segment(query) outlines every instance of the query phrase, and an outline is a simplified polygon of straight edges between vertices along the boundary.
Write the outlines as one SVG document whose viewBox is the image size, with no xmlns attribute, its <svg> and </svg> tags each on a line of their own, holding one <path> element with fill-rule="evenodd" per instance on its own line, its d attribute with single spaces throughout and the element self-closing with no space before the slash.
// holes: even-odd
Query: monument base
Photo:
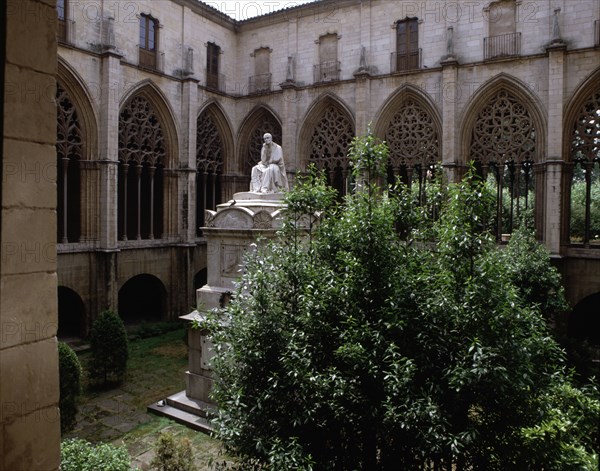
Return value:
<svg viewBox="0 0 600 471">
<path fill-rule="evenodd" d="M 193 321 L 202 321 L 205 317 L 205 313 L 215 308 L 222 308 L 227 305 L 235 289 L 234 283 L 240 278 L 244 255 L 259 238 L 272 239 L 281 225 L 281 212 L 285 207 L 283 203 L 283 193 L 274 193 L 239 192 L 234 194 L 233 199 L 226 203 L 218 205 L 215 211 L 206 211 L 206 227 L 202 228 L 203 234 L 207 240 L 207 263 L 208 269 L 207 284 L 196 291 L 197 310 L 180 317 L 188 322 L 188 370 L 186 374 L 186 389 L 155 404 L 148 406 L 148 411 L 165 416 L 198 430 L 211 431 L 209 417 L 215 406 L 211 399 L 210 394 L 214 381 L 213 373 L 210 363 L 213 353 L 211 340 L 206 329 L 192 327 Z"/>
</svg>

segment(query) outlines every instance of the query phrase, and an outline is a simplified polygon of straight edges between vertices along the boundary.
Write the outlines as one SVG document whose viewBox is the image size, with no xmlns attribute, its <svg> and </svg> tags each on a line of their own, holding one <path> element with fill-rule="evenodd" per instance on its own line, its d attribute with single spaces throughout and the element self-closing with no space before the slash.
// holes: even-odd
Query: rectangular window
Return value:
<svg viewBox="0 0 600 471">
<path fill-rule="evenodd" d="M 156 52 L 158 40 L 157 42 L 158 23 L 157 20 L 147 15 L 140 15 L 139 42 L 139 66 L 156 69 L 157 65 L 157 56 Z"/>
<path fill-rule="evenodd" d="M 219 60 L 220 48 L 218 45 L 209 42 L 207 46 L 207 87 L 214 89 L 219 90 Z"/>
<path fill-rule="evenodd" d="M 66 0 L 57 0 L 57 9 L 58 19 L 63 21 L 66 20 Z"/>
<path fill-rule="evenodd" d="M 397 71 L 411 70 L 420 68 L 420 53 L 418 35 L 418 18 L 407 18 L 396 23 L 396 52 L 392 62 L 392 67 Z"/>
<path fill-rule="evenodd" d="M 58 25 L 57 38 L 59 42 L 67 42 L 67 24 L 66 26 L 67 18 L 67 9 L 68 7 L 67 0 L 57 0 L 57 11 Z"/>
<path fill-rule="evenodd" d="M 340 64 L 338 60 L 338 38 L 337 34 L 330 34 L 319 37 L 319 63 L 315 67 L 315 82 L 335 81 L 339 80 Z"/>
</svg>

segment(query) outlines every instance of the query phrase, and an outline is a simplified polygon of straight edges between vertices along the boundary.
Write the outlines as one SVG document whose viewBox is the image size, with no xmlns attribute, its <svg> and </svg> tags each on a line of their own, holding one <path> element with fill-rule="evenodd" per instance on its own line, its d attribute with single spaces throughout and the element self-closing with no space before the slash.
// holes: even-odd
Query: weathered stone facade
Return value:
<svg viewBox="0 0 600 471">
<path fill-rule="evenodd" d="M 57 342 L 56 249 L 56 194 L 55 175 L 56 153 L 56 108 L 54 100 L 57 57 L 55 0 L 8 0 L 0 9 L 0 30 L 3 37 L 0 41 L 3 72 L 0 76 L 3 93 L 3 117 L 2 188 L 0 221 L 2 254 L 0 267 L 0 469 L 15 471 L 47 471 L 59 469 L 60 426 L 58 406 L 59 395 Z"/>
<path fill-rule="evenodd" d="M 564 274 L 571 306 L 600 291 L 600 248 L 593 240 L 570 240 L 569 221 L 573 131 L 579 111 L 586 101 L 600 92 L 599 0 L 509 0 L 491 1 L 325 0 L 238 22 L 195 0 L 174 0 L 123 2 L 67 1 L 64 34 L 59 46 L 58 81 L 77 111 L 82 145 L 73 176 L 59 164 L 59 172 L 75 183 L 79 196 L 71 197 L 59 183 L 59 223 L 62 199 L 80 214 L 65 220 L 78 223 L 75 238 L 58 245 L 58 280 L 65 296 L 59 300 L 59 311 L 74 310 L 84 319 L 81 330 L 105 307 L 120 309 L 122 314 L 140 318 L 144 312 L 129 313 L 132 296 L 151 291 L 165 312 L 152 314 L 170 319 L 189 312 L 197 289 L 205 283 L 207 247 L 200 231 L 204 211 L 248 188 L 249 170 L 256 161 L 256 138 L 268 130 L 282 146 L 290 181 L 312 161 L 329 172 L 330 182 L 345 192 L 348 171 L 344 153 L 350 136 L 372 129 L 382 138 L 392 139 L 399 150 L 393 172 L 405 179 L 423 180 L 428 163 L 441 161 L 451 178 L 460 178 L 468 161 L 477 156 L 482 172 L 510 175 L 531 191 L 537 234 L 551 251 Z M 161 160 L 131 157 L 136 133 L 123 113 L 134 99 L 153 113 Z M 141 32 L 140 22 L 152 23 L 154 50 L 140 50 L 141 34 L 148 43 L 148 26 Z M 498 151 L 503 132 L 520 145 Z M 498 232 L 509 232 L 513 222 L 499 222 Z M 507 115 L 495 124 L 489 112 Z"/>
</svg>

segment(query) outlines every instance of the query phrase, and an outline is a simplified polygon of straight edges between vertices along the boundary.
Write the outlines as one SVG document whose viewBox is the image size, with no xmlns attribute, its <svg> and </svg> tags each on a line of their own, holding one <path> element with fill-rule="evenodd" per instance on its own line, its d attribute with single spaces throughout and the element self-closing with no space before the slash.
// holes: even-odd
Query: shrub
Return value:
<svg viewBox="0 0 600 471">
<path fill-rule="evenodd" d="M 90 375 L 90 382 L 105 384 L 109 382 L 117 382 L 121 381 L 126 371 L 128 356 L 128 343 L 127 334 L 123 323 L 120 317 L 113 311 L 108 310 L 103 312 L 93 324 L 90 336 L 90 342 L 92 357 L 90 361 L 89 371 Z"/>
<path fill-rule="evenodd" d="M 181 438 L 177 439 L 171 432 L 161 432 L 155 447 L 155 456 L 150 465 L 161 471 L 193 471 L 195 468 L 193 463 L 193 459 L 191 445 L 189 440 L 185 438 Z"/>
<path fill-rule="evenodd" d="M 410 231 L 408 241 L 400 240 L 394 223 L 407 205 L 370 184 L 378 160 L 386 153 L 370 138 L 351 146 L 358 190 L 347 197 L 341 208 L 327 212 L 312 236 L 301 238 L 293 233 L 297 225 L 285 224 L 286 236 L 249 256 L 236 295 L 224 311 L 213 313 L 216 382 L 212 393 L 220 408 L 214 422 L 218 435 L 233 452 L 270 470 L 353 469 L 471 469 L 478 470 L 539 469 L 544 455 L 552 456 L 550 469 L 585 469 L 597 461 L 598 445 L 587 438 L 591 424 L 599 422 L 598 391 L 576 390 L 565 373 L 563 353 L 552 338 L 540 309 L 561 309 L 560 293 L 554 276 L 522 280 L 516 275 L 527 255 L 516 255 L 511 266 L 486 227 L 493 201 L 472 170 L 461 183 L 448 185 L 446 200 L 430 231 Z M 516 240 L 512 250 L 529 250 L 527 240 Z M 528 272 L 531 276 L 548 267 L 541 263 Z M 430 232 L 433 240 L 410 239 Z"/>
<path fill-rule="evenodd" d="M 77 355 L 66 343 L 58 342 L 60 397 L 59 403 L 60 411 L 61 433 L 65 433 L 73 429 L 76 423 L 77 405 L 77 399 L 80 391 L 81 366 Z"/>
<path fill-rule="evenodd" d="M 130 457 L 125 446 L 117 447 L 107 443 L 103 443 L 95 445 L 81 439 L 67 439 L 61 443 L 61 471 L 131 471 Z"/>
</svg>

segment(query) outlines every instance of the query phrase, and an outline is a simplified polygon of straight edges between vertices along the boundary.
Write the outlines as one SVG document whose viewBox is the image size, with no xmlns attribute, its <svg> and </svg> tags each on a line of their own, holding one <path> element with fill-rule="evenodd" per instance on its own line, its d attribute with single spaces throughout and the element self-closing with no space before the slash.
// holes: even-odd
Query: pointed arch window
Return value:
<svg viewBox="0 0 600 471">
<path fill-rule="evenodd" d="M 502 234 L 510 234 L 521 222 L 526 213 L 534 210 L 535 196 L 535 184 L 534 166 L 536 155 L 537 137 L 534 122 L 528 110 L 516 97 L 504 90 L 499 90 L 483 108 L 478 115 L 471 134 L 470 156 L 475 162 L 477 168 L 496 197 L 496 207 L 493 225 L 497 240 L 502 240 Z"/>
<path fill-rule="evenodd" d="M 354 137 L 353 126 L 348 117 L 334 106 L 330 105 L 325 111 L 323 115 L 314 128 L 311 137 L 309 162 L 315 164 L 318 169 L 326 172 L 329 185 L 337 189 L 340 196 L 344 196 L 349 190 L 350 176 L 350 163 L 347 154 L 349 145 Z"/>
<path fill-rule="evenodd" d="M 600 89 L 588 98 L 581 108 L 572 129 L 570 143 L 570 154 L 573 165 L 570 190 L 570 217 L 569 232 L 571 244 L 600 247 Z"/>
<path fill-rule="evenodd" d="M 154 108 L 144 96 L 135 96 L 124 105 L 119 117 L 119 186 L 118 205 L 119 209 L 118 226 L 118 235 L 121 240 L 134 240 L 161 238 L 163 230 L 163 186 L 164 168 L 166 159 L 165 138 L 160 120 Z"/>
<path fill-rule="evenodd" d="M 273 140 L 273 142 L 280 143 L 282 142 L 282 130 L 281 126 L 275 118 L 269 113 L 263 111 L 259 121 L 250 135 L 247 148 L 247 157 L 244 163 L 244 175 L 250 175 L 252 167 L 260 161 L 262 147 L 264 142 L 263 137 L 265 133 L 271 133 Z"/>
<path fill-rule="evenodd" d="M 80 161 L 82 157 L 83 147 L 82 133 L 76 108 L 68 93 L 57 83 L 56 101 L 57 105 L 57 138 L 56 142 L 57 160 L 57 239 L 59 243 L 78 242 L 81 235 L 81 174 Z"/>
<path fill-rule="evenodd" d="M 412 97 L 403 102 L 389 123 L 385 136 L 385 140 L 389 146 L 390 152 L 388 167 L 388 183 L 393 184 L 398 181 L 406 184 L 414 190 L 421 205 L 426 204 L 426 192 L 427 184 L 433 179 L 436 164 L 441 160 L 439 132 L 431 114 Z"/>
<path fill-rule="evenodd" d="M 217 205 L 221 203 L 222 174 L 223 170 L 223 143 L 218 129 L 210 113 L 205 111 L 198 117 L 197 122 L 196 165 L 197 169 L 196 180 L 196 232 L 197 236 L 201 236 L 201 229 L 205 224 L 205 210 L 209 209 L 215 210 Z"/>
</svg>

